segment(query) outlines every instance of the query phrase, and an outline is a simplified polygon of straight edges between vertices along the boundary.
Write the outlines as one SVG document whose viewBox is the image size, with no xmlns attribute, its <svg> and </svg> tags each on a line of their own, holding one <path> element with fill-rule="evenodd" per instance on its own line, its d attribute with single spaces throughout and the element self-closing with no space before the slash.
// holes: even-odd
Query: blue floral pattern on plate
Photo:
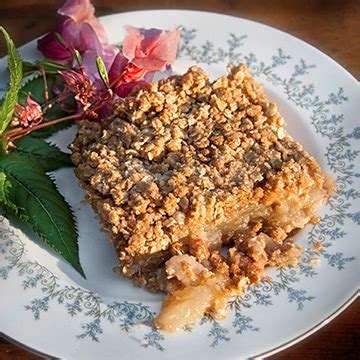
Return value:
<svg viewBox="0 0 360 360">
<path fill-rule="evenodd" d="M 313 259 L 320 256 L 332 267 L 339 271 L 343 270 L 346 264 L 355 260 L 354 256 L 340 252 L 332 252 L 333 243 L 345 237 L 346 233 L 343 226 L 346 219 L 360 226 L 360 211 L 354 213 L 350 209 L 351 201 L 360 197 L 360 192 L 353 186 L 355 178 L 360 176 L 355 167 L 360 151 L 353 148 L 354 141 L 360 141 L 360 127 L 356 127 L 346 134 L 343 125 L 344 115 L 336 112 L 336 107 L 349 100 L 342 88 L 334 89 L 324 100 L 319 97 L 313 84 L 305 82 L 306 76 L 317 67 L 301 59 L 292 64 L 292 74 L 286 78 L 282 76 L 281 68 L 294 60 L 281 48 L 271 57 L 271 61 L 268 65 L 252 53 L 242 54 L 241 48 L 247 39 L 247 35 L 228 34 L 227 48 L 216 47 L 210 40 L 201 45 L 194 43 L 198 30 L 184 28 L 179 48 L 179 58 L 209 65 L 220 63 L 236 64 L 242 62 L 247 63 L 254 76 L 279 88 L 284 92 L 288 100 L 300 108 L 311 111 L 310 119 L 316 133 L 329 141 L 325 155 L 329 166 L 336 178 L 338 193 L 331 198 L 328 207 L 328 211 L 317 224 L 313 225 L 308 234 L 309 248 L 304 251 L 299 267 L 277 269 L 276 274 L 271 280 L 265 279 L 260 283 L 249 288 L 246 293 L 230 301 L 228 305 L 232 317 L 231 329 L 208 317 L 202 319 L 199 326 L 206 326 L 208 330 L 209 346 L 214 347 L 230 341 L 232 336 L 249 331 L 257 332 L 259 329 L 250 316 L 246 315 L 246 309 L 261 306 L 267 307 L 273 305 L 273 297 L 285 293 L 289 303 L 293 303 L 299 312 L 315 297 L 305 289 L 298 288 L 297 283 L 304 277 L 313 277 L 318 274 L 313 264 Z M 127 333 L 140 323 L 147 329 L 139 345 L 145 347 L 151 347 L 160 351 L 165 351 L 163 343 L 166 335 L 151 326 L 155 314 L 150 307 L 141 303 L 123 302 L 106 303 L 100 296 L 83 288 L 66 285 L 61 281 L 47 268 L 37 262 L 24 259 L 25 245 L 11 228 L 5 224 L 6 220 L 2 217 L 1 221 L 4 225 L 0 230 L 0 256 L 2 260 L 0 268 L 0 278 L 4 281 L 8 279 L 10 272 L 17 272 L 17 276 L 22 278 L 21 288 L 25 291 L 42 290 L 25 306 L 25 310 L 32 312 L 34 319 L 40 320 L 43 313 L 57 306 L 63 306 L 69 316 L 75 318 L 80 314 L 86 316 L 87 322 L 81 324 L 77 338 L 99 342 L 104 332 L 104 322 L 117 325 L 121 331 Z M 185 330 L 190 333 L 193 329 L 189 326 Z M 312 246 L 316 244 L 321 244 L 321 249 Z"/>
</svg>

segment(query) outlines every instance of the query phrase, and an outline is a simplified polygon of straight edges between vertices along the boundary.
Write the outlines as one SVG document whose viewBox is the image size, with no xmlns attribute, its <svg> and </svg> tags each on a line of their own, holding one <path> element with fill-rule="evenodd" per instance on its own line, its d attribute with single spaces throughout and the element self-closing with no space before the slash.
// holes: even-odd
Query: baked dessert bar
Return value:
<svg viewBox="0 0 360 360">
<path fill-rule="evenodd" d="M 314 214 L 334 189 L 315 160 L 284 130 L 285 122 L 274 103 L 270 102 L 259 84 L 254 81 L 245 64 L 228 68 L 228 74 L 211 83 L 202 68 L 192 66 L 183 76 L 174 76 L 133 92 L 125 100 L 116 102 L 112 115 L 105 121 L 97 123 L 84 120 L 80 123 L 78 135 L 71 146 L 75 172 L 90 204 L 98 215 L 102 227 L 109 235 L 120 261 L 117 271 L 132 279 L 136 285 L 168 293 L 156 322 L 157 326 L 169 331 L 174 331 L 208 314 L 220 319 L 225 316 L 228 297 L 242 293 L 249 284 L 260 282 L 265 266 L 284 266 L 297 264 L 302 248 L 291 241 L 291 234 L 318 219 Z"/>
</svg>

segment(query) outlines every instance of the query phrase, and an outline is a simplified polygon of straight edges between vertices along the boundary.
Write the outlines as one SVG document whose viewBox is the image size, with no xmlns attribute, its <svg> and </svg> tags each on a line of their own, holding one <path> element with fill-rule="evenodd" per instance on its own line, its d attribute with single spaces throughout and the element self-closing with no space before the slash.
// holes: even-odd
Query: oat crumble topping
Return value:
<svg viewBox="0 0 360 360">
<path fill-rule="evenodd" d="M 228 68 L 229 74 L 211 83 L 202 68 L 193 66 L 183 76 L 173 76 L 132 93 L 124 100 L 116 103 L 111 118 L 101 123 L 82 121 L 76 138 L 71 146 L 75 172 L 86 195 L 86 199 L 98 214 L 103 229 L 108 232 L 117 252 L 120 262 L 118 271 L 134 280 L 135 284 L 146 287 L 153 291 L 163 291 L 170 294 L 165 302 L 163 314 L 168 310 L 167 305 L 173 298 L 191 290 L 193 299 L 201 295 L 206 305 L 199 313 L 209 313 L 216 317 L 223 317 L 226 301 L 220 301 L 221 295 L 226 300 L 228 296 L 241 293 L 249 284 L 258 282 L 264 274 L 265 266 L 279 266 L 296 265 L 302 249 L 291 241 L 293 231 L 319 219 L 313 214 L 328 197 L 332 188 L 317 163 L 285 130 L 285 121 L 278 111 L 276 104 L 269 101 L 260 84 L 255 83 L 245 64 Z M 160 313 L 157 325 L 168 330 L 175 330 L 167 326 Z"/>
</svg>

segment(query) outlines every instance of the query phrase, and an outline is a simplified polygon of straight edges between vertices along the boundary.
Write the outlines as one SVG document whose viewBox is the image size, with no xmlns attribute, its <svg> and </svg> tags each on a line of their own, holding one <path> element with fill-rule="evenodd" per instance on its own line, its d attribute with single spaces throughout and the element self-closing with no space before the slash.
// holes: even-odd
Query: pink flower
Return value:
<svg viewBox="0 0 360 360">
<path fill-rule="evenodd" d="M 101 43 L 107 43 L 107 39 L 105 31 L 103 27 L 99 21 L 95 16 L 95 10 L 93 6 L 89 0 L 67 0 L 65 3 L 58 11 L 59 14 L 71 18 L 74 22 L 78 24 L 87 23 L 91 25 L 95 32 Z"/>
<path fill-rule="evenodd" d="M 152 29 L 140 29 L 128 26 L 123 45 L 123 54 L 118 48 L 107 43 L 104 29 L 94 14 L 94 8 L 89 0 L 67 0 L 63 6 L 58 10 L 59 14 L 68 17 L 65 21 L 56 27 L 54 31 L 41 38 L 38 42 L 38 48 L 48 58 L 70 64 L 74 70 L 59 72 L 65 82 L 65 88 L 63 92 L 58 94 L 60 100 L 71 93 L 73 93 L 78 104 L 78 110 L 86 115 L 84 116 L 99 117 L 108 112 L 114 99 L 114 95 L 125 97 L 136 86 L 143 87 L 152 80 L 157 71 L 167 71 L 171 69 L 170 65 L 175 61 L 180 32 L 180 27 L 170 31 Z M 109 76 L 109 84 L 104 84 L 98 72 L 96 59 L 99 55 L 104 63 Z M 74 55 L 76 50 L 80 52 L 82 60 L 81 68 L 79 68 Z"/>
<path fill-rule="evenodd" d="M 123 73 L 125 69 L 129 62 L 129 61 L 123 54 L 119 52 L 114 59 L 108 72 L 110 85 L 111 84 L 115 84 L 120 80 Z"/>
<path fill-rule="evenodd" d="M 30 96 L 27 96 L 26 102 L 25 106 L 21 105 L 17 102 L 15 109 L 15 113 L 14 118 L 12 122 L 12 126 L 16 126 L 20 124 L 24 127 L 33 126 L 39 124 L 43 119 L 43 112 L 41 106 L 35 101 L 30 98 Z"/>
<path fill-rule="evenodd" d="M 38 40 L 38 48 L 46 57 L 56 61 L 67 62 L 72 62 L 74 57 L 74 49 L 77 49 L 80 53 L 91 49 L 99 53 L 103 50 L 101 42 L 106 43 L 105 30 L 97 19 L 94 14 L 94 9 L 89 0 L 67 0 L 65 4 L 58 10 L 59 14 L 70 17 L 57 26 L 53 32 L 51 32 Z M 59 34 L 62 39 L 60 42 L 56 34 Z"/>
<path fill-rule="evenodd" d="M 38 40 L 38 48 L 43 54 L 47 58 L 58 61 L 72 63 L 74 56 L 74 49 L 77 49 L 81 53 L 89 49 L 101 50 L 101 45 L 92 27 L 87 22 L 79 25 L 69 18 L 56 27 L 54 32 L 51 32 Z M 58 33 L 62 39 L 61 43 L 57 37 Z"/>
<path fill-rule="evenodd" d="M 64 80 L 66 89 L 75 94 L 75 98 L 82 106 L 85 111 L 91 105 L 95 94 L 95 89 L 93 84 L 88 77 L 84 72 L 82 68 L 77 71 L 72 70 L 66 71 L 59 71 L 59 75 L 60 74 Z"/>
<path fill-rule="evenodd" d="M 134 65 L 147 71 L 161 71 L 165 70 L 166 66 L 171 64 L 175 61 L 176 57 L 177 48 L 181 30 L 179 27 L 170 31 L 164 31 L 156 29 L 141 29 L 128 26 L 126 35 L 123 46 L 123 52 L 126 58 Z"/>
<path fill-rule="evenodd" d="M 127 96 L 132 89 L 136 86 L 144 87 L 147 83 L 151 82 L 156 71 L 168 71 L 170 65 L 175 61 L 178 43 L 181 29 L 177 28 L 171 31 L 166 31 L 155 29 L 141 29 L 128 26 L 123 45 L 123 53 L 118 53 L 115 58 L 109 71 L 109 79 L 113 89 L 116 94 L 121 97 Z"/>
<path fill-rule="evenodd" d="M 84 68 L 81 67 L 75 70 L 62 71 L 58 71 L 64 80 L 66 90 L 76 95 L 74 97 L 78 104 L 78 111 L 83 112 L 85 117 L 92 118 L 98 118 L 100 114 L 101 118 L 107 112 L 107 108 L 113 96 L 112 90 L 106 88 L 102 85 L 98 87 L 89 79 L 88 75 L 84 72 Z"/>
<path fill-rule="evenodd" d="M 126 97 L 132 90 L 135 86 L 144 87 L 152 80 L 152 73 L 147 74 L 145 70 L 137 67 L 131 63 L 120 53 L 119 53 L 115 59 L 110 70 L 109 75 L 109 80 L 113 90 L 115 94 L 122 98 Z"/>
</svg>

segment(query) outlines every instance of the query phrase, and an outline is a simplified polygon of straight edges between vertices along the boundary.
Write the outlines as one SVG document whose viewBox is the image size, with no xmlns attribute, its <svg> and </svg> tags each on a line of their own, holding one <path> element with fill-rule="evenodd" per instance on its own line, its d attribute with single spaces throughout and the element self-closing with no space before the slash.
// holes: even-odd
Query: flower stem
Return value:
<svg viewBox="0 0 360 360">
<path fill-rule="evenodd" d="M 4 133 L 3 133 L 1 137 L 6 139 L 11 142 L 20 138 L 32 132 L 48 126 L 54 125 L 62 122 L 76 119 L 80 118 L 83 114 L 79 113 L 54 120 L 42 123 L 38 125 L 32 127 L 26 128 L 19 128 L 8 131 Z"/>
<path fill-rule="evenodd" d="M 65 100 L 71 96 L 72 94 L 69 92 L 63 92 L 63 93 L 58 95 L 50 100 L 47 101 L 43 108 L 43 113 L 44 113 L 51 108 L 54 104 L 59 103 Z"/>
</svg>

